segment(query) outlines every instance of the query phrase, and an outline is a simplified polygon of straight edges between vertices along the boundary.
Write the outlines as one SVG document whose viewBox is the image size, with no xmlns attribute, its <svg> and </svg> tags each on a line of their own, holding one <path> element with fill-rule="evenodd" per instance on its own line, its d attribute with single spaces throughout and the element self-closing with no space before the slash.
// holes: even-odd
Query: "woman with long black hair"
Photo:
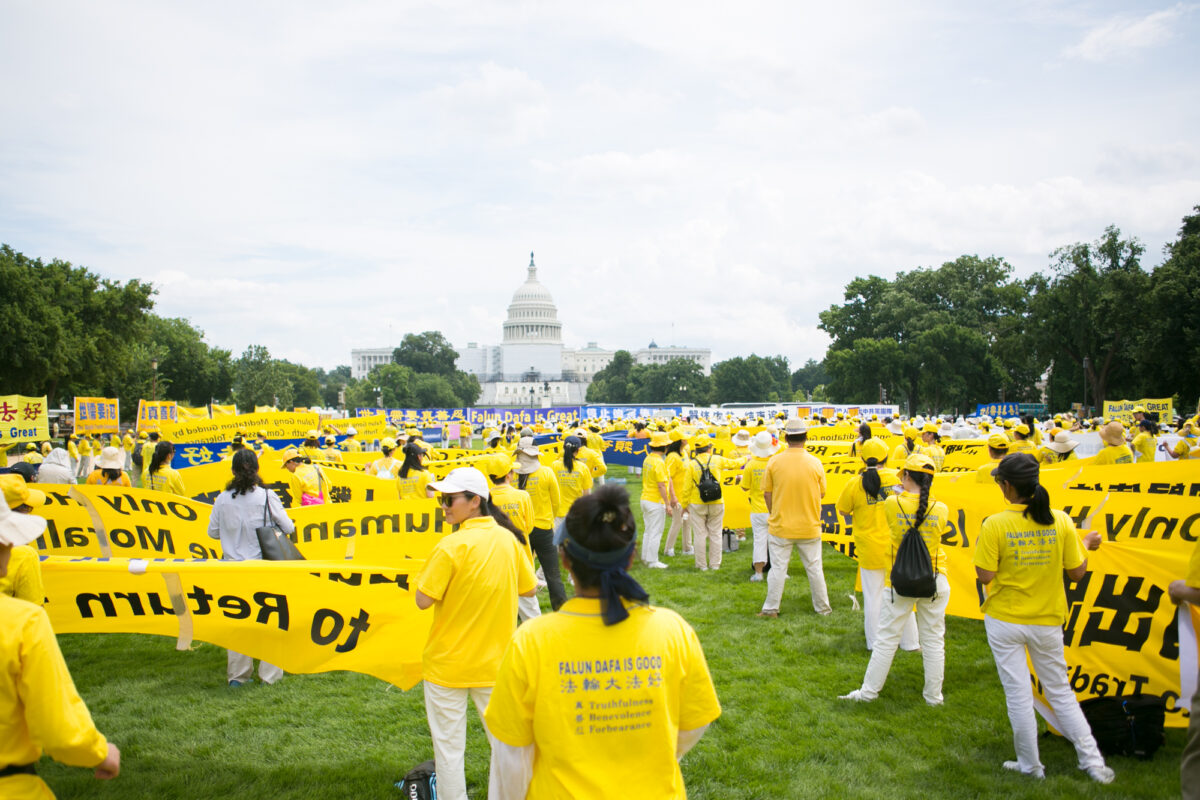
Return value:
<svg viewBox="0 0 1200 800">
<path fill-rule="evenodd" d="M 572 435 L 566 437 L 563 441 L 561 458 L 555 461 L 552 467 L 560 489 L 560 513 L 565 514 L 575 500 L 589 492 L 593 484 L 591 473 L 586 463 L 576 456 L 583 442 L 579 437 Z M 561 523 L 563 517 L 556 519 L 556 525 Z"/>
<path fill-rule="evenodd" d="M 1087 570 L 1087 560 L 1073 521 L 1065 512 L 1050 507 L 1049 492 L 1040 484 L 1038 460 L 1027 453 L 1016 453 L 1002 458 L 993 475 L 1009 506 L 985 519 L 981 526 L 974 559 L 978 580 L 989 590 L 983 605 L 985 628 L 1005 695 L 1018 760 L 1004 762 L 1004 768 L 1039 778 L 1045 777 L 1037 743 L 1037 729 L 1027 657 L 1032 663 L 1046 699 L 1057 719 L 1056 727 L 1076 748 L 1079 768 L 1099 783 L 1111 783 L 1115 773 L 1106 765 L 1067 678 L 1062 629 L 1068 608 L 1062 577 L 1064 570 L 1071 581 L 1081 581 Z M 1089 535 L 1088 546 L 1099 546 L 1099 535 Z"/>
<path fill-rule="evenodd" d="M 186 491 L 181 477 L 177 471 L 170 466 L 174 451 L 174 447 L 171 442 L 164 440 L 159 440 L 156 445 L 151 459 L 147 469 L 147 479 L 144 488 L 186 496 Z"/>
<path fill-rule="evenodd" d="M 231 461 L 232 478 L 214 501 L 207 533 L 211 538 L 220 540 L 223 560 L 237 561 L 260 560 L 262 556 L 256 529 L 268 524 L 268 520 L 285 534 L 292 534 L 295 528 L 275 493 L 265 488 L 260 476 L 257 456 L 252 450 L 244 449 L 236 452 Z M 251 657 L 232 651 L 227 652 L 227 678 L 229 687 L 238 687 L 253 680 L 254 665 Z M 260 681 L 267 684 L 276 683 L 285 673 L 281 668 L 260 660 L 258 672 Z"/>
<path fill-rule="evenodd" d="M 895 562 L 895 554 L 907 532 L 916 531 L 924 542 L 929 553 L 936 582 L 934 597 L 907 597 L 893 590 L 884 594 L 875 644 L 861 687 L 839 698 L 867 702 L 874 700 L 883 688 L 904 627 L 910 615 L 915 613 L 925 673 L 923 696 L 928 705 L 943 705 L 945 611 L 949 600 L 950 589 L 946 574 L 946 557 L 941 545 L 942 536 L 950 529 L 949 512 L 946 505 L 930 498 L 930 490 L 936 469 L 932 459 L 922 453 L 910 455 L 899 475 L 902 492 L 883 501 L 891 538 L 891 563 Z M 891 587 L 890 570 L 884 582 Z"/>
<path fill-rule="evenodd" d="M 421 445 L 414 441 L 410 441 L 403 446 L 404 460 L 398 471 L 397 483 L 400 499 L 423 499 L 433 496 L 433 491 L 428 488 L 430 474 L 425 468 L 426 451 Z"/>
<path fill-rule="evenodd" d="M 674 611 L 648 605 L 649 596 L 627 571 L 636 553 L 636 527 L 625 488 L 609 484 L 576 501 L 567 514 L 560 549 L 562 561 L 573 577 L 577 593 L 560 611 L 522 624 L 508 646 L 485 717 L 487 727 L 495 738 L 488 795 L 494 798 L 613 796 L 622 774 L 636 783 L 639 797 L 681 798 L 687 796 L 678 761 L 700 738 L 721 711 L 701 645 L 691 627 Z M 582 722 L 579 700 L 593 690 L 603 693 L 586 724 Z M 609 674 L 591 668 L 603 664 Z"/>
</svg>

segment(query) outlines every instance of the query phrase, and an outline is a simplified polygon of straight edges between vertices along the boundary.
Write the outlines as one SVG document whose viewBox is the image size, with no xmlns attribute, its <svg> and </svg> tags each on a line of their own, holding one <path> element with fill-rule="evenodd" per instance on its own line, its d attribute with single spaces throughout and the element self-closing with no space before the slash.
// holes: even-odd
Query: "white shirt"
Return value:
<svg viewBox="0 0 1200 800">
<path fill-rule="evenodd" d="M 255 529 L 265 524 L 266 512 L 283 533 L 291 534 L 295 528 L 275 493 L 257 486 L 252 492 L 234 497 L 231 490 L 225 490 L 214 500 L 208 531 L 210 537 L 221 540 L 224 560 L 257 560 L 263 558 Z"/>
</svg>

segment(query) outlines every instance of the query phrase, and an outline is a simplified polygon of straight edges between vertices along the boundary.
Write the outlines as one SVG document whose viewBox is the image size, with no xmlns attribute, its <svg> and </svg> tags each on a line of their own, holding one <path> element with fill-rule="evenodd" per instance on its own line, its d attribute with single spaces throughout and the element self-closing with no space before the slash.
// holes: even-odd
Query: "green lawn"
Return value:
<svg viewBox="0 0 1200 800">
<path fill-rule="evenodd" d="M 676 609 L 695 627 L 704 646 L 725 712 L 682 764 L 692 798 L 943 797 L 1178 797 L 1178 764 L 1185 734 L 1172 730 L 1153 762 L 1111 759 L 1118 778 L 1110 787 L 1096 785 L 1075 769 L 1074 749 L 1059 737 L 1045 736 L 1040 744 L 1048 778 L 1041 782 L 1004 771 L 1000 762 L 1014 757 L 1003 699 L 981 623 L 952 617 L 947 621 L 945 707 L 929 709 L 921 699 L 922 672 L 919 654 L 898 653 L 882 698 L 868 705 L 838 701 L 836 696 L 858 686 L 867 662 L 861 613 L 850 610 L 856 565 L 829 549 L 824 566 L 835 613 L 824 619 L 812 613 L 802 567 L 794 565 L 779 620 L 756 619 L 766 584 L 750 583 L 749 542 L 715 574 L 690 569 L 691 557 L 670 559 L 671 570 L 637 570 L 654 603 Z M 60 798 L 397 798 L 391 783 L 408 768 L 432 756 L 420 688 L 404 693 L 369 677 L 348 673 L 290 676 L 278 685 L 231 690 L 224 687 L 225 651 L 207 644 L 179 654 L 170 638 L 131 635 L 63 635 L 59 639 L 78 686 L 100 727 L 123 749 L 123 776 L 100 784 L 89 773 L 42 760 L 41 771 Z M 466 775 L 473 798 L 486 795 L 486 740 L 476 718 L 471 718 Z M 636 510 L 639 485 L 630 484 Z M 620 797 L 619 775 L 611 796 Z"/>
</svg>

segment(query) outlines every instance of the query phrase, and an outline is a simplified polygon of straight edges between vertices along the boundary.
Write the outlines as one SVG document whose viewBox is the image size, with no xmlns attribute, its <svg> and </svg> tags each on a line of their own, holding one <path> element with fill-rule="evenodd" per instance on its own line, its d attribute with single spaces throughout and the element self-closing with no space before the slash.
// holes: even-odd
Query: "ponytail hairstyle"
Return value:
<svg viewBox="0 0 1200 800">
<path fill-rule="evenodd" d="M 119 481 L 123 470 L 106 468 L 101 470 L 102 473 L 105 479 L 114 483 Z"/>
<path fill-rule="evenodd" d="M 402 451 L 404 456 L 404 460 L 399 470 L 399 478 L 407 478 L 410 470 L 424 471 L 425 467 L 421 463 L 421 459 L 424 454 L 424 449 L 414 442 L 410 440 L 404 447 Z"/>
<path fill-rule="evenodd" d="M 530 473 L 518 473 L 517 482 L 517 487 L 522 490 L 525 490 L 528 480 Z"/>
<path fill-rule="evenodd" d="M 909 529 L 920 535 L 920 526 L 924 522 L 928 509 L 930 487 L 934 476 L 929 473 L 905 470 L 907 477 L 919 486 L 919 500 L 913 522 Z"/>
<path fill-rule="evenodd" d="M 858 429 L 861 441 L 865 442 L 872 438 L 872 430 L 870 424 L 866 422 L 860 424 Z"/>
<path fill-rule="evenodd" d="M 1037 459 L 1027 453 L 1015 453 L 1004 456 L 993 474 L 997 483 L 1008 482 L 1020 500 L 1027 505 L 1022 515 L 1042 525 L 1053 524 L 1054 518 L 1051 512 L 1049 494 L 1039 480 L 1039 465 Z"/>
<path fill-rule="evenodd" d="M 564 466 L 568 472 L 573 471 L 575 460 L 575 455 L 582 443 L 579 437 L 573 435 L 566 437 L 563 441 L 563 460 Z"/>
<path fill-rule="evenodd" d="M 607 484 L 575 501 L 566 515 L 560 546 L 580 589 L 599 589 L 602 614 L 605 626 L 618 624 L 630 616 L 622 600 L 628 599 L 638 603 L 648 603 L 649 595 L 626 570 L 636 548 L 636 524 L 629 506 L 629 497 L 623 485 Z"/>
<path fill-rule="evenodd" d="M 681 454 L 684 442 L 681 438 L 672 442 L 666 449 L 666 453 L 671 454 L 669 453 Z"/>
<path fill-rule="evenodd" d="M 915 442 L 910 436 L 906 435 L 904 439 L 906 452 L 909 454 L 913 454 L 915 447 Z"/>
<path fill-rule="evenodd" d="M 235 453 L 232 460 L 233 479 L 226 485 L 226 490 L 231 490 L 233 498 L 243 494 L 249 494 L 256 488 L 264 485 L 260 477 L 257 456 L 252 450 L 242 449 Z"/>
<path fill-rule="evenodd" d="M 883 500 L 891 493 L 882 487 L 881 479 L 878 473 L 878 466 L 882 463 L 886 463 L 888 452 L 886 444 L 877 438 L 865 440 L 859 450 L 858 454 L 865 464 L 865 468 L 862 473 L 861 484 L 868 498 Z"/>
<path fill-rule="evenodd" d="M 159 440 L 156 445 L 148 469 L 148 475 L 155 475 L 162 466 L 170 461 L 174 451 L 173 444 L 165 440 Z"/>
<path fill-rule="evenodd" d="M 1147 416 L 1138 422 L 1138 427 L 1144 431 L 1152 435 L 1158 435 L 1159 429 L 1158 423 Z"/>
</svg>

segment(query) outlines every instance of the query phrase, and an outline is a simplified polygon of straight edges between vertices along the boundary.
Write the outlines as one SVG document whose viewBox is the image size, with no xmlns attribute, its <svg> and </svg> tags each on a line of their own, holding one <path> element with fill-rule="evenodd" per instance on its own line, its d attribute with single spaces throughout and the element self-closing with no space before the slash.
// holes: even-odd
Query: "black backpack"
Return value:
<svg viewBox="0 0 1200 800">
<path fill-rule="evenodd" d="M 1147 761 L 1164 742 L 1165 703 L 1161 696 L 1151 695 L 1139 695 L 1130 697 L 1098 697 L 1080 702 L 1080 707 L 1086 718 L 1099 748 L 1104 755 L 1118 755 L 1133 756 Z"/>
<path fill-rule="evenodd" d="M 428 760 L 411 769 L 403 778 L 395 783 L 395 787 L 400 790 L 402 797 L 408 800 L 437 800 L 437 784 L 434 760 Z"/>
<path fill-rule="evenodd" d="M 893 591 L 906 597 L 919 598 L 933 598 L 937 595 L 936 577 L 928 549 L 918 529 L 910 529 L 905 534 L 897 551 L 891 574 L 891 584 Z"/>
<path fill-rule="evenodd" d="M 722 491 L 720 483 L 713 474 L 709 467 L 714 454 L 710 454 L 708 461 L 701 465 L 701 472 L 699 480 L 696 484 L 700 498 L 703 502 L 710 503 L 714 502 L 722 498 Z"/>
</svg>

